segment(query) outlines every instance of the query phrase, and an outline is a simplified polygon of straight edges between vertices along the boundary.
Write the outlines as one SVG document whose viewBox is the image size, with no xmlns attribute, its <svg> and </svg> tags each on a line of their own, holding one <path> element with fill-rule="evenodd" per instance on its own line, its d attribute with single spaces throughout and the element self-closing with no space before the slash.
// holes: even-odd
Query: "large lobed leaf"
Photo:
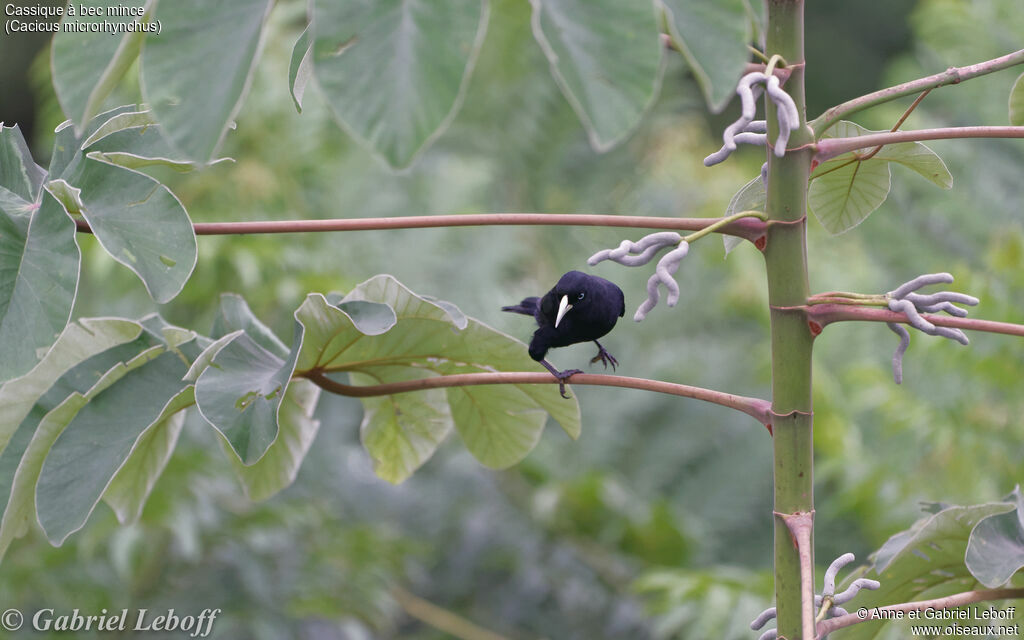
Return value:
<svg viewBox="0 0 1024 640">
<path fill-rule="evenodd" d="M 201 413 L 219 433 L 231 464 L 249 497 L 255 500 L 268 498 L 292 483 L 319 427 L 319 422 L 311 418 L 319 397 L 319 389 L 306 381 L 289 379 L 294 369 L 295 357 L 270 329 L 256 318 L 240 295 L 224 294 L 214 325 L 214 336 L 219 338 L 196 359 L 186 378 L 196 380 L 196 400 Z"/>
<path fill-rule="evenodd" d="M 823 226 L 832 234 L 841 234 L 860 224 L 887 199 L 890 187 L 890 163 L 901 164 L 946 190 L 952 186 L 952 177 L 941 158 L 925 145 L 918 142 L 905 142 L 885 146 L 867 160 L 859 160 L 859 156 L 869 156 L 871 149 L 844 154 L 819 165 L 812 172 L 807 204 Z M 855 137 L 879 132 L 867 130 L 852 122 L 839 121 L 823 136 L 838 138 Z"/>
<path fill-rule="evenodd" d="M 442 133 L 457 112 L 486 30 L 488 10 L 487 0 L 432 0 L 426 3 L 401 0 L 313 0 L 312 5 L 312 40 L 300 39 L 293 55 L 293 96 L 300 102 L 304 76 L 298 73 L 311 45 L 313 74 L 333 114 L 349 132 L 394 168 L 407 167 L 428 143 Z"/>
<path fill-rule="evenodd" d="M 102 31 L 94 32 L 63 28 L 53 37 L 51 59 L 53 84 L 59 102 L 65 114 L 70 118 L 78 132 L 83 131 L 89 121 L 100 112 L 104 101 L 138 56 L 145 34 L 142 30 L 115 34 Z M 99 11 L 97 15 L 67 15 L 62 18 L 62 25 L 105 23 L 124 25 L 135 22 L 146 22 L 156 0 L 85 0 L 77 2 L 77 6 Z M 145 7 L 146 17 L 108 15 L 108 10 Z"/>
<path fill-rule="evenodd" d="M 965 562 L 972 575 L 986 587 L 993 588 L 1002 586 L 1024 567 L 1024 497 L 1018 485 L 1006 500 L 1015 506 L 1015 510 L 991 516 L 981 521 L 971 534 L 966 553 Z"/>
<path fill-rule="evenodd" d="M 92 119 L 80 135 L 67 123 L 58 128 L 51 162 L 48 188 L 68 211 L 80 215 L 87 221 L 103 248 L 115 259 L 136 273 L 156 302 L 168 302 L 179 293 L 190 276 L 197 261 L 197 245 L 191 221 L 182 204 L 166 186 L 133 168 L 159 163 L 180 170 L 189 170 L 195 164 L 171 149 L 162 139 L 150 113 L 128 104 L 106 112 Z"/>
<path fill-rule="evenodd" d="M 717 113 L 723 110 L 733 96 L 738 81 L 744 70 L 749 57 L 748 45 L 751 39 L 751 24 L 745 0 L 661 0 L 667 12 L 669 33 L 677 46 L 686 58 L 705 96 L 706 101 L 712 112 Z"/>
<path fill-rule="evenodd" d="M 651 0 L 531 0 L 533 7 L 532 25 L 535 37 L 549 61 L 553 75 L 586 129 L 594 150 L 605 151 L 621 141 L 635 128 L 656 96 L 661 83 L 662 55 L 658 18 Z"/>
<path fill-rule="evenodd" d="M 0 460 L 0 553 L 37 518 L 53 543 L 58 543 L 83 524 L 120 468 L 125 468 L 137 484 L 128 494 L 115 488 L 111 499 L 120 515 L 136 511 L 162 470 L 162 464 L 139 464 L 135 453 L 151 459 L 145 433 L 150 424 L 158 424 L 189 399 L 185 396 L 172 403 L 167 400 L 181 395 L 185 388 L 180 379 L 185 352 L 195 353 L 194 334 L 166 326 L 154 316 L 140 323 L 119 319 L 85 319 L 68 326 L 46 356 L 31 372 L 0 387 L 0 413 L 7 428 Z"/>
<path fill-rule="evenodd" d="M 935 512 L 914 524 L 909 530 L 892 536 L 875 555 L 873 565 L 869 570 L 850 577 L 847 582 L 857 577 L 867 577 L 881 581 L 880 589 L 873 591 L 861 591 L 852 604 L 870 609 L 891 604 L 934 598 L 977 588 L 978 580 L 965 563 L 965 557 L 972 534 L 986 521 L 1001 514 L 1013 514 L 1015 504 L 1000 502 L 970 506 L 948 506 L 934 505 Z M 864 624 L 837 631 L 835 637 L 844 640 L 873 638 L 883 631 L 884 625 Z"/>
<path fill-rule="evenodd" d="M 143 93 L 161 125 L 161 132 L 172 146 L 196 162 L 205 163 L 212 159 L 239 109 L 252 77 L 264 31 L 265 21 L 273 4 L 272 0 L 176 0 L 157 4 L 155 18 L 162 26 L 161 34 L 147 38 L 141 58 L 141 81 Z"/>
<path fill-rule="evenodd" d="M 335 307 L 322 296 L 311 294 L 295 314 L 304 331 L 295 375 L 313 372 L 350 373 L 352 385 L 378 384 L 457 373 L 534 370 L 540 368 L 528 356 L 522 343 L 462 314 L 455 306 L 415 295 L 391 276 L 378 276 L 356 287 Z M 427 459 L 454 426 L 472 454 L 484 464 L 498 469 L 519 462 L 538 441 L 548 413 L 574 438 L 580 431 L 578 402 L 562 399 L 553 385 L 485 385 L 428 390 L 368 399 L 361 431 L 364 444 L 375 461 L 378 474 L 392 482 L 401 482 Z M 382 308 L 391 308 L 397 321 L 394 329 L 385 330 Z M 379 331 L 374 336 L 364 330 L 371 325 Z M 368 309 L 356 305 L 375 304 Z M 362 328 L 354 321 L 359 316 Z"/>
</svg>

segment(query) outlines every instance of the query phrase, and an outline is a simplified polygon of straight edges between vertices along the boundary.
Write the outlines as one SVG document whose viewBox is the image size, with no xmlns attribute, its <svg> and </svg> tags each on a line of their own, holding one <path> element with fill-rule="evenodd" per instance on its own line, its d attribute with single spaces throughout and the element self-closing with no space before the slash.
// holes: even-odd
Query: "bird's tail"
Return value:
<svg viewBox="0 0 1024 640">
<path fill-rule="evenodd" d="M 529 297 L 522 300 L 518 305 L 504 306 L 500 309 L 503 311 L 521 314 L 530 316 L 534 316 L 539 304 L 539 297 Z"/>
</svg>

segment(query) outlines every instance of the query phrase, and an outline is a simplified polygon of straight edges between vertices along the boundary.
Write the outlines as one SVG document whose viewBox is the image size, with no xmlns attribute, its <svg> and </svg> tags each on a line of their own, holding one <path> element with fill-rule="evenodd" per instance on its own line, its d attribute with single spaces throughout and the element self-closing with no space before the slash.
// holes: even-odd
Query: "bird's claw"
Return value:
<svg viewBox="0 0 1024 640">
<path fill-rule="evenodd" d="M 583 371 L 579 369 L 569 369 L 558 372 L 552 372 L 559 381 L 559 390 L 562 397 L 566 399 L 570 399 L 570 396 L 566 395 L 565 390 L 565 385 L 568 378 L 578 373 L 583 373 Z"/>
<path fill-rule="evenodd" d="M 615 372 L 618 362 L 609 352 L 602 347 L 599 347 L 598 354 L 589 361 L 593 364 L 599 361 L 603 364 L 606 369 L 610 363 Z"/>
</svg>

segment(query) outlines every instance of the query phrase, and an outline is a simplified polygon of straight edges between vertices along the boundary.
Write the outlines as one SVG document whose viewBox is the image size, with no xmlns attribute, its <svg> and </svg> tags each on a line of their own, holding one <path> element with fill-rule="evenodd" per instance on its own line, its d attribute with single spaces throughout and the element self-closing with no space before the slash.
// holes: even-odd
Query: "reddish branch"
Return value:
<svg viewBox="0 0 1024 640">
<path fill-rule="evenodd" d="M 817 624 L 818 637 L 822 637 L 835 630 L 870 620 L 885 619 L 882 614 L 876 616 L 876 611 L 904 612 L 931 609 L 946 609 L 984 601 L 1024 598 L 1024 588 L 1006 588 L 1000 589 L 970 591 L 936 599 L 898 604 L 874 608 L 862 609 L 856 613 L 846 615 L 823 621 Z"/>
<path fill-rule="evenodd" d="M 585 214 L 504 213 L 482 214 L 405 216 L 394 217 L 309 220 L 293 220 L 193 223 L 194 230 L 197 235 L 261 234 L 280 233 L 377 230 L 468 226 L 538 225 L 559 226 L 592 226 L 699 231 L 717 222 L 722 218 L 686 218 Z M 752 217 L 734 222 L 716 231 L 736 236 L 755 242 L 764 235 L 766 223 Z M 86 220 L 76 219 L 77 230 L 91 234 L 91 228 Z"/>
<path fill-rule="evenodd" d="M 817 304 L 806 307 L 806 312 L 809 320 L 816 322 L 822 327 L 834 322 L 856 320 L 862 321 L 908 323 L 906 316 L 886 309 L 864 307 L 846 304 Z M 931 314 L 921 314 L 923 318 L 936 325 L 969 330 L 1003 334 L 1024 337 L 1024 325 L 1018 324 Z"/>
<path fill-rule="evenodd" d="M 908 82 L 858 97 L 829 109 L 811 123 L 817 137 L 839 120 L 852 114 L 879 104 L 929 89 L 962 82 L 966 80 L 1024 63 L 1024 49 L 987 61 L 962 67 L 952 67 L 943 72 Z"/>
<path fill-rule="evenodd" d="M 326 391 L 344 396 L 361 397 L 379 396 L 437 388 L 492 384 L 547 384 L 558 383 L 557 379 L 547 373 L 535 372 L 504 372 L 456 374 L 374 385 L 361 386 L 344 384 L 331 379 L 321 370 L 312 370 L 298 375 L 311 381 Z M 572 376 L 566 381 L 571 384 L 609 386 L 638 389 L 669 394 L 701 400 L 741 411 L 764 424 L 771 424 L 770 403 L 766 400 L 736 395 L 703 388 L 654 380 L 613 375 L 579 373 Z"/>
<path fill-rule="evenodd" d="M 854 150 L 905 142 L 944 139 L 973 138 L 1024 138 L 1024 127 L 1006 126 L 977 126 L 973 127 L 958 127 L 876 133 L 862 136 L 843 138 L 827 138 L 816 143 L 816 161 L 822 162 Z"/>
</svg>

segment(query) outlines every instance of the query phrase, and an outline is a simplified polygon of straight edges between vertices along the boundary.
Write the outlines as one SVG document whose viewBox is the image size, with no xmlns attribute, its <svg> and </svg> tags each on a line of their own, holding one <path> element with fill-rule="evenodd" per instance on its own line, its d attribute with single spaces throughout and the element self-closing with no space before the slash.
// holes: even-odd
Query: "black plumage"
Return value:
<svg viewBox="0 0 1024 640">
<path fill-rule="evenodd" d="M 556 285 L 542 297 L 531 297 L 523 299 L 518 305 L 504 306 L 501 310 L 535 317 L 538 327 L 529 343 L 529 356 L 543 365 L 559 379 L 561 392 L 564 397 L 564 380 L 574 374 L 582 371 L 577 369 L 559 371 L 544 359 L 549 348 L 563 347 L 582 342 L 594 341 L 600 351 L 590 362 L 600 361 L 606 366 L 611 363 L 613 370 L 619 362 L 597 341 L 612 329 L 625 312 L 624 294 L 616 284 L 602 278 L 577 271 L 570 271 L 562 276 Z"/>
</svg>

